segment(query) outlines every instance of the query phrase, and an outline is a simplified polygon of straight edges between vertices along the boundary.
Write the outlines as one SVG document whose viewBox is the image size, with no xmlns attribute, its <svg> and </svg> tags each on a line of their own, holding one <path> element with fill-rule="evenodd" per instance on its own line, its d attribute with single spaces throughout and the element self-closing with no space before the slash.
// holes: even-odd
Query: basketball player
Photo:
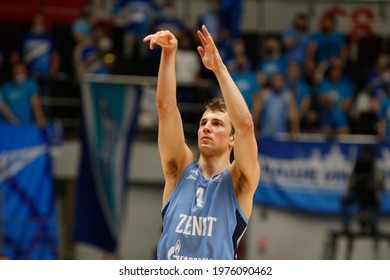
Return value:
<svg viewBox="0 0 390 280">
<path fill-rule="evenodd" d="M 197 48 L 205 67 L 214 72 L 220 85 L 223 97 L 212 100 L 206 105 L 206 109 L 200 121 L 198 132 L 198 144 L 200 155 L 198 161 L 185 142 L 182 122 L 176 100 L 175 60 L 178 42 L 172 33 L 164 30 L 145 37 L 144 42 L 149 41 L 151 50 L 157 44 L 163 47 L 159 69 L 156 101 L 159 115 L 158 144 L 165 181 L 162 206 L 163 231 L 158 244 L 157 255 L 158 259 L 237 259 L 236 250 L 240 240 L 246 229 L 252 210 L 253 196 L 260 178 L 260 168 L 258 162 L 258 153 L 251 114 L 240 92 L 231 77 L 221 58 L 213 40 L 205 26 L 202 26 L 202 30 L 197 32 L 202 45 Z M 234 161 L 230 164 L 230 154 L 234 146 Z"/>
</svg>

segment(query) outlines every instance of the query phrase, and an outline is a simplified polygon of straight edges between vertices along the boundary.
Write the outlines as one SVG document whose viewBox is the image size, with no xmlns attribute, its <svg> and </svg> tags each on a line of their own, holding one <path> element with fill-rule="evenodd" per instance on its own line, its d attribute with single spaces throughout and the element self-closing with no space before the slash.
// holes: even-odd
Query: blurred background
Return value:
<svg viewBox="0 0 390 280">
<path fill-rule="evenodd" d="M 177 97 L 188 145 L 196 152 L 198 123 L 205 101 L 220 94 L 215 78 L 202 64 L 198 56 L 196 30 L 204 23 L 214 38 L 223 59 L 252 112 L 259 144 L 259 161 L 262 167 L 262 178 L 255 196 L 254 211 L 239 250 L 239 259 L 390 259 L 390 192 L 390 2 L 383 0 L 346 0 L 342 1 L 310 0 L 288 1 L 280 0 L 76 0 L 0 0 L 0 212 L 0 257 L 15 259 L 153 259 L 161 230 L 161 201 L 164 182 L 157 146 L 157 114 L 155 106 L 155 94 L 160 48 L 152 51 L 142 40 L 148 33 L 170 29 L 180 41 L 177 59 Z"/>
</svg>

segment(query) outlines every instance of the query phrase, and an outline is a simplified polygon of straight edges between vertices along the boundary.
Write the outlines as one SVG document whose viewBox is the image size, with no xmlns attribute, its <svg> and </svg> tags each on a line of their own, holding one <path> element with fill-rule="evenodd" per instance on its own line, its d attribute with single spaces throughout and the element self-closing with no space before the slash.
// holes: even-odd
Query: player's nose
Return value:
<svg viewBox="0 0 390 280">
<path fill-rule="evenodd" d="M 205 132 L 209 132 L 211 129 L 211 124 L 208 120 L 208 123 L 207 121 L 203 128 L 204 133 Z"/>
</svg>

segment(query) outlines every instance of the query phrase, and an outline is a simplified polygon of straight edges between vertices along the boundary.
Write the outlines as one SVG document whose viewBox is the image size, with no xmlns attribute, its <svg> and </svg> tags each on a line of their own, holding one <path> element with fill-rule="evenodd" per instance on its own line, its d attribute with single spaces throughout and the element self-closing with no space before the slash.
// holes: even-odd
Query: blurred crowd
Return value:
<svg viewBox="0 0 390 280">
<path fill-rule="evenodd" d="M 44 15 L 37 15 L 32 19 L 30 31 L 21 38 L 18 47 L 6 58 L 0 42 L 0 72 L 2 84 L 0 90 L 0 109 L 2 117 L 14 124 L 34 122 L 44 126 L 46 121 L 41 108 L 40 95 L 52 95 L 51 81 L 58 75 L 60 63 L 71 60 L 73 82 L 80 83 L 83 73 L 156 75 L 159 57 L 159 50 L 150 51 L 142 40 L 147 34 L 168 28 L 179 40 L 177 59 L 178 102 L 200 102 L 197 89 L 205 86 L 205 79 L 214 79 L 202 65 L 196 50 L 196 31 L 202 24 L 206 25 L 214 38 L 222 57 L 248 105 L 252 113 L 258 137 L 271 137 L 278 133 L 288 133 L 293 140 L 300 133 L 323 133 L 330 137 L 341 134 L 371 134 L 383 139 L 390 136 L 390 54 L 386 48 L 375 56 L 374 67 L 360 71 L 364 76 L 357 75 L 350 57 L 350 43 L 347 36 L 339 31 L 336 18 L 331 14 L 323 15 L 316 30 L 310 30 L 310 17 L 304 13 L 298 13 L 280 34 L 258 34 L 258 40 L 251 42 L 239 28 L 242 15 L 242 2 L 229 0 L 205 0 L 207 7 L 197 18 L 197 26 L 188 26 L 183 19 L 178 17 L 174 0 L 115 0 L 112 5 L 112 21 L 99 22 L 94 14 L 93 3 L 87 1 L 80 9 L 80 13 L 71 24 L 69 31 L 73 41 L 71 57 L 61 53 L 55 40 L 48 30 Z M 6 79 L 4 62 L 8 58 L 13 75 Z M 253 42 L 257 49 L 253 55 Z M 212 94 L 219 94 L 214 89 Z"/>
</svg>

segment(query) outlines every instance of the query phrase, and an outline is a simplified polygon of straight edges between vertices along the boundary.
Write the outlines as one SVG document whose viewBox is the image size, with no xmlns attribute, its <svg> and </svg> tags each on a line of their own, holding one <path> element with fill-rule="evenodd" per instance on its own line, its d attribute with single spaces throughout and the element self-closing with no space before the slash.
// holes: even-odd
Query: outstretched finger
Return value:
<svg viewBox="0 0 390 280">
<path fill-rule="evenodd" d="M 205 25 L 202 25 L 202 29 L 204 36 L 205 39 L 210 43 L 214 44 L 214 41 L 208 30 Z"/>
<path fill-rule="evenodd" d="M 151 40 L 151 38 L 155 35 L 153 34 L 146 36 L 143 40 L 143 42 L 146 42 Z"/>
<path fill-rule="evenodd" d="M 198 30 L 197 33 L 200 40 L 203 46 L 206 46 L 207 45 L 207 41 L 202 32 Z"/>
<path fill-rule="evenodd" d="M 150 49 L 153 49 L 155 44 L 156 43 L 158 38 L 156 38 L 157 36 L 156 34 L 152 34 L 147 36 L 142 40 L 145 42 L 150 41 L 149 45 Z"/>
</svg>

